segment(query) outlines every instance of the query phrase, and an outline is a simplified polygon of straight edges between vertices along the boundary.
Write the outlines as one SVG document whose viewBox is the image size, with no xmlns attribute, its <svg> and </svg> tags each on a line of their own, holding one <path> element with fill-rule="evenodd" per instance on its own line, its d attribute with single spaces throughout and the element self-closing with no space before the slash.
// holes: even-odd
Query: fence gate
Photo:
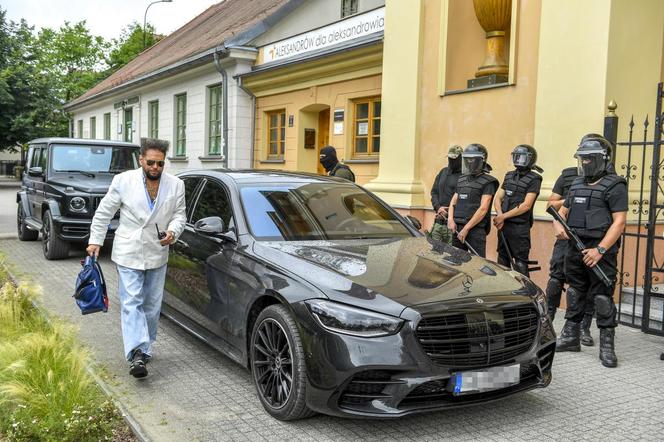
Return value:
<svg viewBox="0 0 664 442">
<path fill-rule="evenodd" d="M 664 335 L 664 162 L 661 155 L 662 127 L 664 116 L 662 112 L 662 102 L 664 98 L 663 83 L 658 83 L 656 99 L 656 110 L 653 129 L 647 115 L 642 124 L 642 130 L 634 131 L 635 125 L 633 116 L 629 124 L 628 140 L 616 142 L 615 163 L 617 173 L 626 179 L 629 197 L 628 224 L 621 238 L 622 244 L 618 263 L 619 269 L 617 288 L 619 292 L 618 319 L 621 324 L 639 328 L 646 333 Z M 616 138 L 618 117 L 612 112 L 605 120 L 605 136 L 614 142 Z"/>
</svg>

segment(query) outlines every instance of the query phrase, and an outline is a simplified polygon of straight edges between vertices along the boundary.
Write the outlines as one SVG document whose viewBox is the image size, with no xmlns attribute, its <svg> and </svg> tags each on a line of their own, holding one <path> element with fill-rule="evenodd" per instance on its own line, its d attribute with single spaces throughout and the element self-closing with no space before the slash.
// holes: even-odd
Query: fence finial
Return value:
<svg viewBox="0 0 664 442">
<path fill-rule="evenodd" d="M 608 105 L 607 107 L 609 111 L 607 115 L 608 116 L 612 117 L 616 116 L 615 110 L 616 110 L 618 106 L 616 102 L 613 100 L 611 100 Z"/>
</svg>

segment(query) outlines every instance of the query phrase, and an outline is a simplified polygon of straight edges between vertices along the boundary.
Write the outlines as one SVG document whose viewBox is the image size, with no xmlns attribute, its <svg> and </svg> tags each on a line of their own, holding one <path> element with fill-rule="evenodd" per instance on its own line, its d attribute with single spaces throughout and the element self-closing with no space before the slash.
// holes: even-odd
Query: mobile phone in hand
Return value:
<svg viewBox="0 0 664 442">
<path fill-rule="evenodd" d="M 156 229 L 159 240 L 163 239 L 167 236 L 166 232 L 160 231 L 158 225 L 159 224 L 155 224 Z"/>
</svg>

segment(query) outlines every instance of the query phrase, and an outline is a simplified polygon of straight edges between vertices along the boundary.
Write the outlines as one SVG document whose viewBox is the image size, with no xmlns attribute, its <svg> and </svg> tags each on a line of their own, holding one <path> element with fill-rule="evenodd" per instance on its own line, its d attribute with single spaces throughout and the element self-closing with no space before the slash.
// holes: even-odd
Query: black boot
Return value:
<svg viewBox="0 0 664 442">
<path fill-rule="evenodd" d="M 580 352 L 580 323 L 577 323 L 567 320 L 557 341 L 556 352 L 569 351 L 576 352 Z"/>
<path fill-rule="evenodd" d="M 600 331 L 600 352 L 599 357 L 602 363 L 606 367 L 616 367 L 618 363 L 617 357 L 614 350 L 614 344 L 615 328 L 601 328 Z"/>
<path fill-rule="evenodd" d="M 590 333 L 590 328 L 592 321 L 592 315 L 585 315 L 581 323 L 581 330 L 580 334 L 581 338 L 581 344 L 585 346 L 594 346 L 594 341 Z"/>
</svg>

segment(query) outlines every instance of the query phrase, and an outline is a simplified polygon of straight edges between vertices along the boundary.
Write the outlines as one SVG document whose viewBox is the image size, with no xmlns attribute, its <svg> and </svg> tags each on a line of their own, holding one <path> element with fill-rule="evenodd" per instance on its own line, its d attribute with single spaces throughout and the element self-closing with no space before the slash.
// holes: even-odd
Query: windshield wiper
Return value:
<svg viewBox="0 0 664 442">
<path fill-rule="evenodd" d="M 93 178 L 95 178 L 95 174 L 92 173 L 88 171 L 78 170 L 65 170 L 61 172 L 74 173 L 80 173 L 86 176 Z"/>
<path fill-rule="evenodd" d="M 129 169 L 110 169 L 112 170 L 104 171 L 99 171 L 102 172 L 108 173 L 115 174 L 124 172 Z"/>
</svg>

